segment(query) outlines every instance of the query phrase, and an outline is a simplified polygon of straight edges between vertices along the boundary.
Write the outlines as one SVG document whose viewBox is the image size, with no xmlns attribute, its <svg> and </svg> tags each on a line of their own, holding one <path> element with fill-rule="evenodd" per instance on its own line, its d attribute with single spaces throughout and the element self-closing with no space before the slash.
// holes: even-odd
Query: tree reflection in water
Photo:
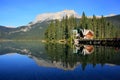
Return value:
<svg viewBox="0 0 120 80">
<path fill-rule="evenodd" d="M 71 46 L 67 44 L 59 44 L 49 43 L 48 45 L 47 43 L 45 48 L 47 52 L 46 52 L 49 56 L 49 58 L 54 65 L 54 63 L 60 65 L 64 67 L 64 69 L 74 69 L 76 66 L 81 64 L 83 70 L 84 70 L 87 64 L 92 64 L 94 68 L 96 65 L 97 64 L 101 64 L 101 66 L 102 66 L 107 63 L 118 65 L 120 64 L 120 58 L 119 60 L 120 55 L 119 53 L 120 51 L 116 51 L 113 47 L 100 46 L 86 45 L 80 45 L 82 44 L 75 46 L 76 45 Z"/>
</svg>

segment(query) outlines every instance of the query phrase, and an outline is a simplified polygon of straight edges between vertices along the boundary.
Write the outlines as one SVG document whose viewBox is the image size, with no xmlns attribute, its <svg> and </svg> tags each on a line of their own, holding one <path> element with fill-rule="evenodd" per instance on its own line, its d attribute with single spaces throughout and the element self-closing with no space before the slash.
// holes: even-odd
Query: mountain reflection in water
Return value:
<svg viewBox="0 0 120 80">
<path fill-rule="evenodd" d="M 112 80 L 112 78 L 110 78 L 108 79 L 108 77 L 111 77 L 110 75 L 114 75 L 112 77 L 114 76 L 114 78 L 113 79 L 117 79 L 117 78 L 120 78 L 118 75 L 120 75 L 120 48 L 119 47 L 93 46 L 93 45 L 82 45 L 82 44 L 76 46 L 75 45 L 68 45 L 68 44 L 54 44 L 54 43 L 45 43 L 45 44 L 39 42 L 6 42 L 6 43 L 0 43 L 0 65 L 3 65 L 1 66 L 0 70 L 2 70 L 2 66 L 3 66 L 4 69 L 4 66 L 6 66 L 6 65 L 4 65 L 4 60 L 7 61 L 5 64 L 7 64 L 8 67 L 11 65 L 14 67 L 14 64 L 10 60 L 12 60 L 12 59 L 9 59 L 8 55 L 5 54 L 14 55 L 13 53 L 18 53 L 19 55 L 17 55 L 17 57 L 13 61 L 17 61 L 17 59 L 20 59 L 20 62 L 19 63 L 15 63 L 15 65 L 20 65 L 20 64 L 24 66 L 24 68 L 23 69 L 26 69 L 29 67 L 31 69 L 31 71 L 37 70 L 39 74 L 40 72 L 38 68 L 41 68 L 42 67 L 46 68 L 44 69 L 45 70 L 45 73 L 43 72 L 41 74 L 43 73 L 44 74 L 49 75 L 46 73 L 49 67 L 49 72 L 51 68 L 52 71 L 53 69 L 56 70 L 57 73 L 56 73 L 53 71 L 57 75 L 59 73 L 59 70 L 63 70 L 63 71 L 66 70 L 67 71 L 67 73 L 65 71 L 66 77 L 69 74 L 69 71 L 71 74 L 72 72 L 77 71 L 77 73 L 74 74 L 78 75 L 77 73 L 80 73 L 81 72 L 82 75 L 86 76 L 84 74 L 89 75 L 92 73 L 95 75 L 96 74 L 97 76 L 96 78 L 97 80 L 102 80 L 103 78 L 100 78 L 102 76 L 100 75 L 99 74 L 97 75 L 96 73 L 97 73 L 98 70 L 100 70 L 101 68 L 102 72 L 100 71 L 99 72 L 103 73 L 103 72 L 106 73 L 107 75 L 101 74 L 107 77 L 107 80 Z M 23 55 L 23 56 L 27 56 L 28 58 L 25 59 L 21 57 L 21 58 L 18 57 L 18 56 Z M 84 79 L 81 80 L 85 80 L 90 78 L 85 77 Z M 90 73 L 86 71 L 90 71 L 93 70 L 93 72 Z M 68 77 L 69 80 L 72 80 L 73 78 Z M 109 73 L 106 73 L 107 71 L 106 70 L 109 69 L 110 71 L 108 71 Z M 33 68 L 33 66 L 37 66 L 37 68 L 34 69 L 35 67 Z M 3 79 L 3 77 L 0 77 L 0 80 L 2 80 Z M 76 78 L 76 80 L 82 79 L 81 78 Z M 5 75 L 0 72 L 0 75 Z M 81 70 L 84 71 L 82 72 L 79 70 L 81 68 Z M 91 80 L 94 79 L 94 77 L 91 78 Z M 30 62 L 29 62 L 28 58 L 30 59 Z M 8 58 L 5 58 L 6 55 Z M 11 68 L 11 69 L 15 69 L 15 68 Z M 7 73 L 7 72 L 3 72 L 3 73 Z M 112 68 L 112 66 L 115 68 Z M 61 73 L 64 74 L 64 72 Z M 8 61 L 6 60 L 9 59 Z M 3 61 L 2 63 L 1 61 Z M 35 63 L 37 63 L 37 65 Z M 30 72 L 29 70 L 28 72 Z M 32 80 L 32 78 L 30 78 Z M 24 61 L 27 61 L 27 62 Z M 102 68 L 103 68 L 103 71 Z M 4 56 L 4 58 L 3 57 Z M 8 62 L 8 64 L 7 63 Z"/>
</svg>

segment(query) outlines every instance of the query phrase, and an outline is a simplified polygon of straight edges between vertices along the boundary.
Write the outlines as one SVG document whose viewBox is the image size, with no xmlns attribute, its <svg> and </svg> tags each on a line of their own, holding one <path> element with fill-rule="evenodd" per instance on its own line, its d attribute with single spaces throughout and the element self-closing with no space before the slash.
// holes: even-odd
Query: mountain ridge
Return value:
<svg viewBox="0 0 120 80">
<path fill-rule="evenodd" d="M 37 16 L 34 22 L 36 22 L 41 21 L 41 22 L 45 20 L 52 20 L 59 19 L 60 20 L 67 15 L 68 17 L 73 16 L 77 18 L 80 18 L 82 16 L 79 16 L 79 14 L 73 10 L 63 10 L 63 11 L 52 13 L 44 13 Z"/>
</svg>

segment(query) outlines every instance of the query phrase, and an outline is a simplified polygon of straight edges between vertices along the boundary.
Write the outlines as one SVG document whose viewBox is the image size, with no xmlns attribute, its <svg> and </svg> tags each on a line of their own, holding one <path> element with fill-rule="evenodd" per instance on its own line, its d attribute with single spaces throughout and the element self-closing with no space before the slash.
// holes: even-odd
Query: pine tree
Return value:
<svg viewBox="0 0 120 80">
<path fill-rule="evenodd" d="M 85 29 L 83 28 L 87 28 L 87 18 L 84 12 L 82 14 L 82 18 L 80 20 L 80 28 Z"/>
<path fill-rule="evenodd" d="M 68 16 L 66 14 L 65 23 L 65 39 L 68 39 L 69 36 L 68 31 Z"/>
<path fill-rule="evenodd" d="M 93 28 L 92 29 L 95 35 L 95 38 L 99 37 L 98 36 L 98 29 L 96 17 L 97 16 L 93 15 L 93 20 L 92 22 L 93 26 L 92 24 Z"/>
</svg>

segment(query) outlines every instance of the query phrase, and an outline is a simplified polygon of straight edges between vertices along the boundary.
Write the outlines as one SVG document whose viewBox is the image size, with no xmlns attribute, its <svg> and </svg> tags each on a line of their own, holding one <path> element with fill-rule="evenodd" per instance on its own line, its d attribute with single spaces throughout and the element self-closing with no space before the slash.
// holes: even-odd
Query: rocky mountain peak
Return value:
<svg viewBox="0 0 120 80">
<path fill-rule="evenodd" d="M 52 20 L 59 19 L 60 20 L 67 15 L 69 17 L 73 15 L 74 17 L 79 18 L 81 17 L 73 10 L 63 10 L 63 11 L 52 13 L 47 13 L 41 14 L 37 16 L 34 22 L 36 22 L 40 21 L 41 22 L 46 20 L 49 21 L 47 20 Z"/>
</svg>

